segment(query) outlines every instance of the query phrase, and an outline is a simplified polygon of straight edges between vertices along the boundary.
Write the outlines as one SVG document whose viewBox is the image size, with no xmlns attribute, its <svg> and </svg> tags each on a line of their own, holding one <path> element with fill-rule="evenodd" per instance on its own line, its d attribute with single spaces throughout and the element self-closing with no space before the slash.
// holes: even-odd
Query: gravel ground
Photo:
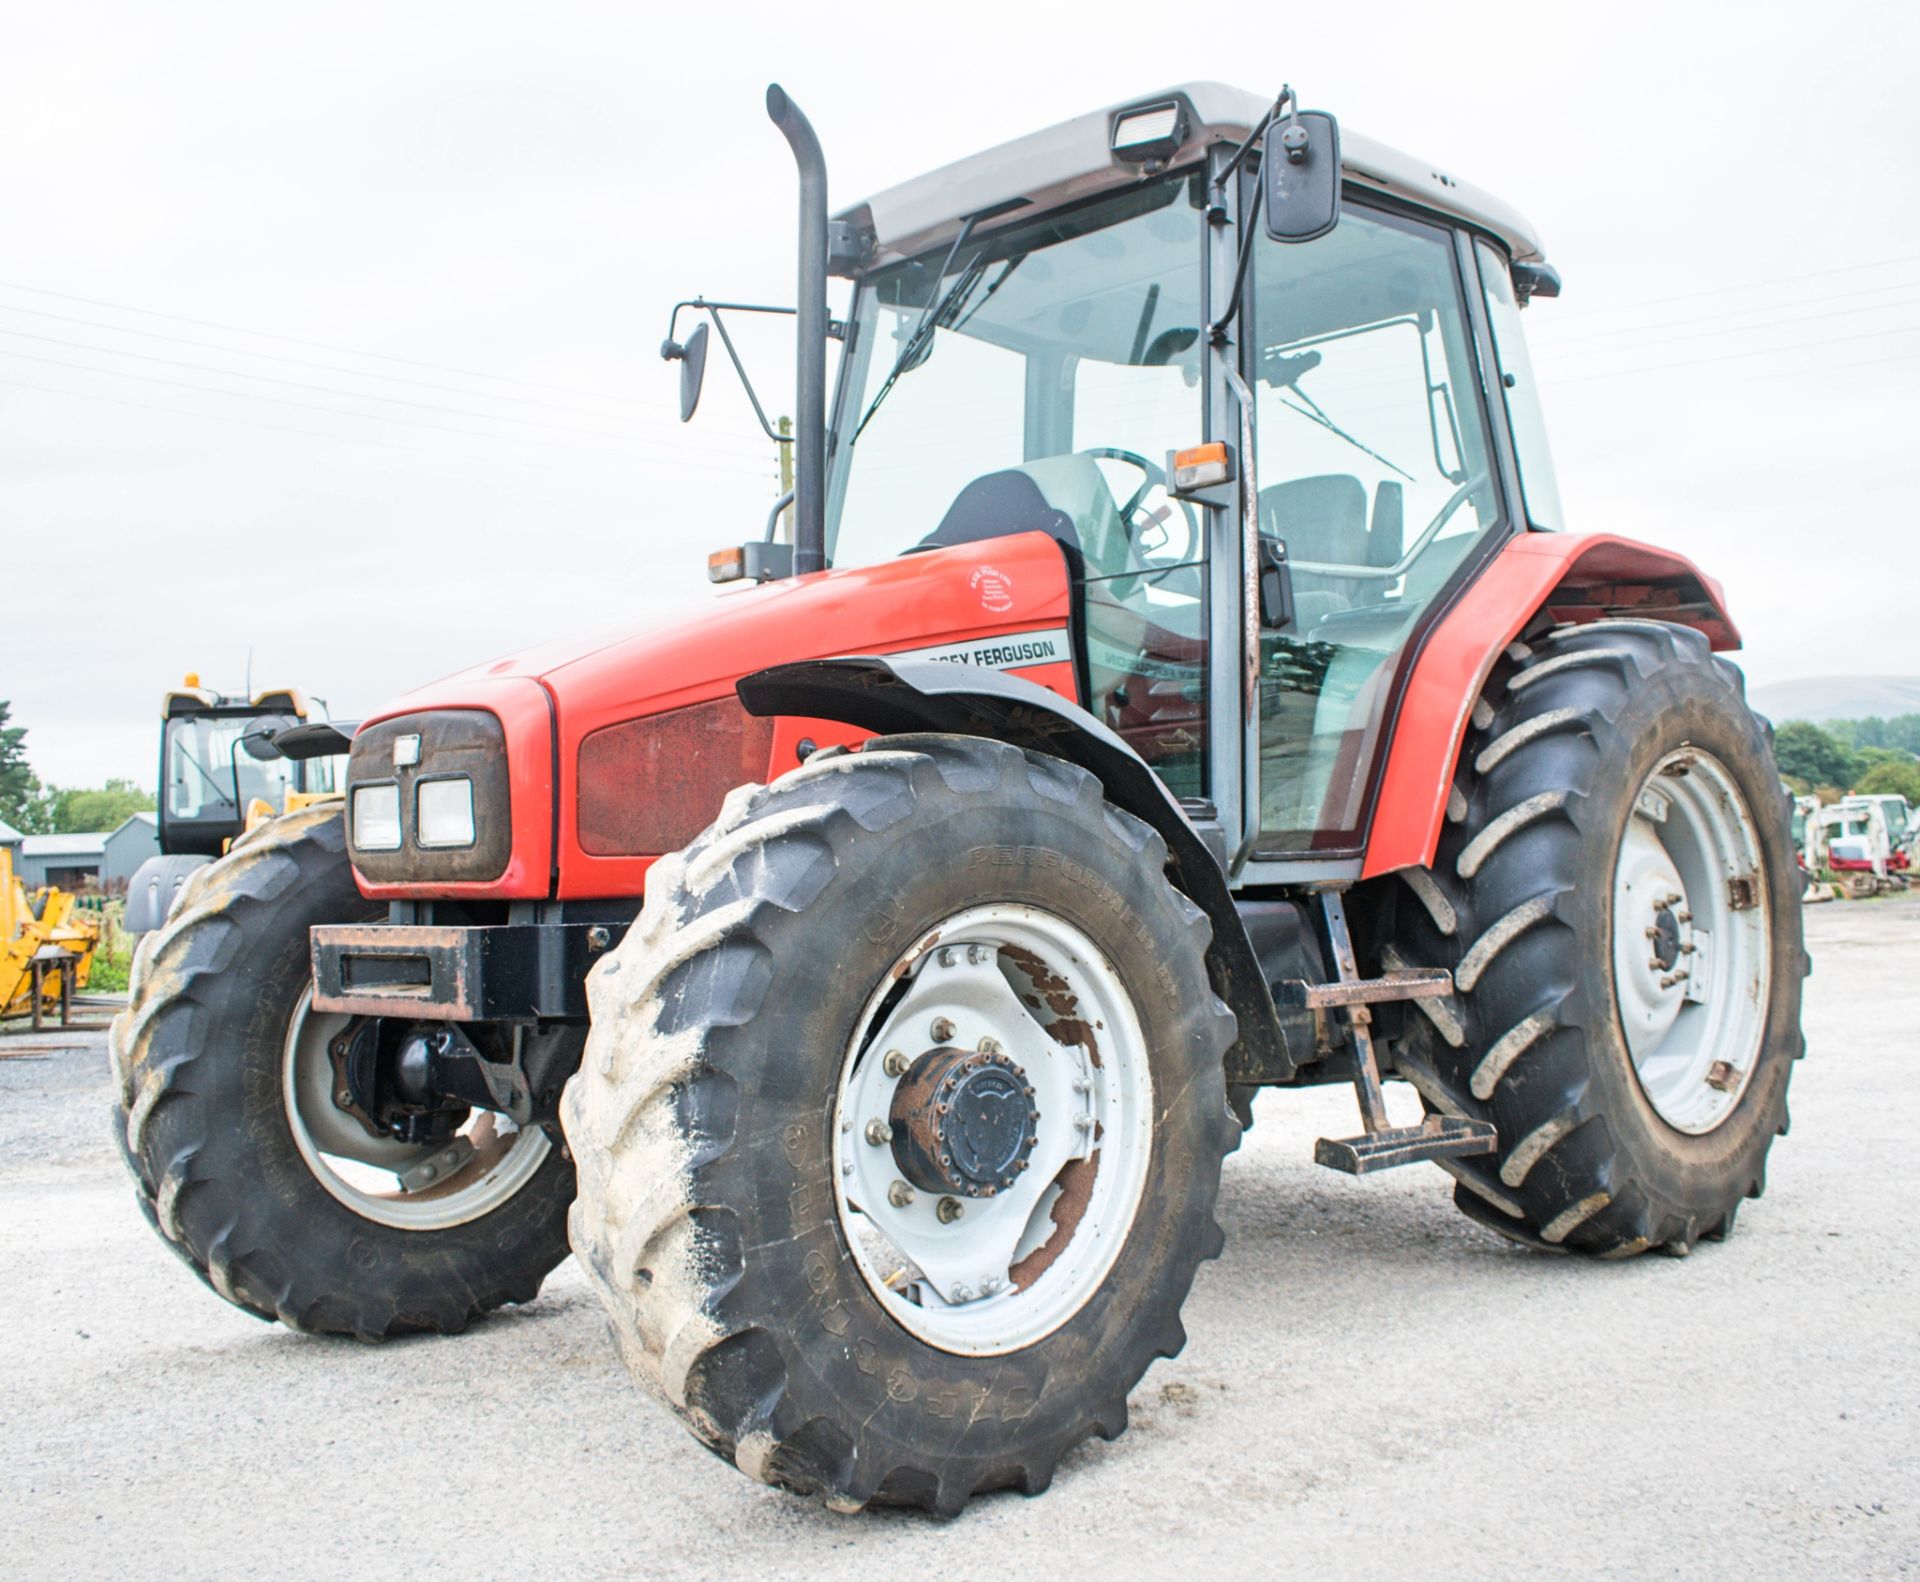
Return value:
<svg viewBox="0 0 1920 1582">
<path fill-rule="evenodd" d="M 1909 1217 L 1920 1183 L 1899 1103 L 1920 1028 L 1920 901 L 1810 909 L 1809 1055 L 1793 1086 L 1794 1131 L 1776 1147 L 1768 1190 L 1726 1245 L 1607 1266 L 1543 1257 L 1491 1238 L 1453 1211 L 1440 1172 L 1421 1166 L 1361 1184 L 1310 1165 L 1311 1138 L 1354 1129 L 1350 1096 L 1269 1094 L 1222 1193 L 1228 1255 L 1204 1270 L 1187 1309 L 1188 1351 L 1154 1368 L 1135 1395 L 1130 1433 L 1072 1454 L 1047 1497 L 989 1496 L 951 1525 L 895 1513 L 843 1518 L 750 1483 L 700 1450 L 623 1375 L 585 1282 L 569 1263 L 538 1301 L 459 1337 L 366 1346 L 297 1336 L 230 1310 L 184 1271 L 140 1220 L 107 1133 L 109 1094 L 100 1035 L 0 1036 L 0 1246 L 8 1369 L 0 1397 L 0 1574 L 25 1577 L 423 1576 L 822 1577 L 847 1564 L 964 1579 L 1061 1564 L 1105 1577 L 1192 1575 L 1219 1565 L 1260 1576 L 1920 1576 L 1920 1290 Z"/>
</svg>

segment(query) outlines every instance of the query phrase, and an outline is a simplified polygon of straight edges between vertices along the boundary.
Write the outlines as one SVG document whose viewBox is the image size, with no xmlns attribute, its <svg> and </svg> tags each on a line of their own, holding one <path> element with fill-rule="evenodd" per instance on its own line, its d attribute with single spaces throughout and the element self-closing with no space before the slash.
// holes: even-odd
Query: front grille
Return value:
<svg viewBox="0 0 1920 1582">
<path fill-rule="evenodd" d="M 582 848 L 592 855 L 661 855 L 685 847 L 717 814 L 726 794 L 736 786 L 768 777 L 774 721 L 748 715 L 736 698 L 729 696 L 604 728 L 585 737 L 578 755 L 578 821 Z"/>
</svg>

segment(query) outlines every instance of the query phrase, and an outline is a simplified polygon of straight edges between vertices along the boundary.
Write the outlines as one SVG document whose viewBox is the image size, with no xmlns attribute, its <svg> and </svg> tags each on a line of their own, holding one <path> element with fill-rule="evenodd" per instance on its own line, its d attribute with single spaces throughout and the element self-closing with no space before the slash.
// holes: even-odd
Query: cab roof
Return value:
<svg viewBox="0 0 1920 1582">
<path fill-rule="evenodd" d="M 884 190 L 838 216 L 873 233 L 873 262 L 884 263 L 913 256 L 950 239 L 964 217 L 1024 198 L 1003 220 L 1015 220 L 1139 181 L 1141 167 L 1114 159 L 1110 131 L 1116 113 L 1181 97 L 1193 110 L 1188 139 L 1167 164 L 1177 167 L 1199 158 L 1210 144 L 1242 141 L 1271 108 L 1273 97 L 1217 83 L 1196 82 L 1133 97 L 967 157 Z M 1339 138 L 1346 181 L 1473 224 L 1499 237 L 1516 261 L 1536 261 L 1544 256 L 1538 234 L 1520 213 L 1493 195 L 1342 125 Z M 982 233 L 1003 219 L 980 224 Z"/>
</svg>

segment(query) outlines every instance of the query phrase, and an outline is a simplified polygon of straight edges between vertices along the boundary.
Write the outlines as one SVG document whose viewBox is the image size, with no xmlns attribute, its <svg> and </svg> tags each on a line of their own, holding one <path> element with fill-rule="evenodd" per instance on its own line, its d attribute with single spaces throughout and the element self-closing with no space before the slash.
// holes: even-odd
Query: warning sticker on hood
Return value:
<svg viewBox="0 0 1920 1582">
<path fill-rule="evenodd" d="M 937 662 L 980 668 L 1007 670 L 1067 661 L 1072 657 L 1068 629 L 1062 628 L 997 636 L 965 642 L 890 653 L 884 656 L 892 660 Z"/>
</svg>

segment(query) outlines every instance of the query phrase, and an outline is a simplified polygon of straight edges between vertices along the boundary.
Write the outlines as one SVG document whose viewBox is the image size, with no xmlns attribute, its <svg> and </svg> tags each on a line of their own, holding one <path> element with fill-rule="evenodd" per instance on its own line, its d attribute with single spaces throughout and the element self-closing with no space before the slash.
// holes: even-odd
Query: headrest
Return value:
<svg viewBox="0 0 1920 1582">
<path fill-rule="evenodd" d="M 1079 536 L 1069 514 L 1050 506 L 1033 477 L 1018 469 L 1009 469 L 977 477 L 966 485 L 956 497 L 934 532 L 922 543 L 925 548 L 945 547 L 1031 531 L 1045 532 L 1061 542 L 1079 549 Z"/>
<path fill-rule="evenodd" d="M 1286 540 L 1293 558 L 1363 564 L 1368 562 L 1368 497 L 1363 483 L 1351 474 L 1309 476 L 1263 488 L 1259 495 L 1259 531 Z"/>
</svg>

